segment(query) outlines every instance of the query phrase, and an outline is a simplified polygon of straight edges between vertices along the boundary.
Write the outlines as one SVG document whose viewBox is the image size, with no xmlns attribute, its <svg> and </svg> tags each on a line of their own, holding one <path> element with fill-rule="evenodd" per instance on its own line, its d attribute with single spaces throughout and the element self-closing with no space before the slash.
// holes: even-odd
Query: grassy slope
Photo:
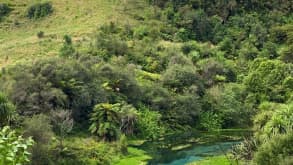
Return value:
<svg viewBox="0 0 293 165">
<path fill-rule="evenodd" d="M 33 21 L 26 18 L 25 16 L 25 12 L 28 6 L 35 2 L 32 0 L 3 0 L 0 2 L 6 2 L 14 9 L 0 24 L 0 68 L 18 60 L 25 59 L 30 59 L 46 55 L 57 55 L 62 43 L 62 39 L 65 34 L 71 35 L 76 44 L 86 43 L 88 37 L 98 26 L 111 21 L 118 22 L 128 22 L 132 23 L 134 21 L 127 15 L 122 13 L 124 9 L 122 0 L 81 0 L 83 1 L 75 0 L 51 0 L 54 8 L 54 13 L 48 17 Z M 37 38 L 37 33 L 40 31 L 45 32 L 45 36 L 42 40 Z"/>
<path fill-rule="evenodd" d="M 229 160 L 223 155 L 221 156 L 209 157 L 209 158 L 199 161 L 189 164 L 190 165 L 236 165 L 237 163 L 233 161 L 231 163 L 231 160 Z"/>
<path fill-rule="evenodd" d="M 147 164 L 147 160 L 151 159 L 152 158 L 143 151 L 144 150 L 139 150 L 135 148 L 129 147 L 128 148 L 128 155 L 122 158 L 116 163 L 114 164 L 119 165 L 143 165 Z"/>
</svg>

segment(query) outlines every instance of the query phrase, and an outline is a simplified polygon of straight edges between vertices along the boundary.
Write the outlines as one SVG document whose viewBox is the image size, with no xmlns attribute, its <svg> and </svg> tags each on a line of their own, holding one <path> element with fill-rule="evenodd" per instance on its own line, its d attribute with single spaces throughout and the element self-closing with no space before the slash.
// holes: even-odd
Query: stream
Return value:
<svg viewBox="0 0 293 165">
<path fill-rule="evenodd" d="M 144 150 L 153 157 L 148 161 L 148 165 L 183 165 L 200 160 L 204 159 L 207 157 L 213 156 L 222 155 L 226 153 L 231 149 L 233 145 L 238 144 L 242 141 L 243 137 L 251 136 L 251 132 L 247 131 L 222 131 L 218 132 L 208 132 L 203 133 L 197 132 L 174 135 L 167 136 L 158 141 L 150 141 L 146 142 L 137 148 Z"/>
</svg>

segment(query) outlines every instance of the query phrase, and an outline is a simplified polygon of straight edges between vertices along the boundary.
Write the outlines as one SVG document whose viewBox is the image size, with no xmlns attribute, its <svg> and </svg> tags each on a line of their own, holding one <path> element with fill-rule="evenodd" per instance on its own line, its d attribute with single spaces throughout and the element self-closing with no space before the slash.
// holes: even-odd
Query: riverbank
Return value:
<svg viewBox="0 0 293 165">
<path fill-rule="evenodd" d="M 230 158 L 225 156 L 226 155 L 221 155 L 219 156 L 209 157 L 203 160 L 192 162 L 194 163 L 187 164 L 190 165 L 237 165 L 237 162 L 235 160 L 231 159 Z"/>
<path fill-rule="evenodd" d="M 224 156 L 230 150 L 233 145 L 238 144 L 242 140 L 244 136 L 250 136 L 250 130 L 243 130 L 222 130 L 214 132 L 194 132 L 170 135 L 164 137 L 159 140 L 155 141 L 140 141 L 142 140 L 129 141 L 128 154 L 117 162 L 116 165 L 133 164 L 150 164 L 173 165 L 179 165 L 193 163 L 191 164 L 196 164 L 200 163 L 205 165 L 212 162 L 220 162 L 224 165 L 232 161 Z"/>
</svg>

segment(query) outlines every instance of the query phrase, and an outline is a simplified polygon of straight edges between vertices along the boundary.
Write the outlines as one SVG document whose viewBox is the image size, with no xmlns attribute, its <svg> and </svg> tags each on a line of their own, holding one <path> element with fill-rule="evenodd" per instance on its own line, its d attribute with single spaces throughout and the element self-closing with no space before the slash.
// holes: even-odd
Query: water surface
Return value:
<svg viewBox="0 0 293 165">
<path fill-rule="evenodd" d="M 210 133 L 189 133 L 174 135 L 166 136 L 163 140 L 146 142 L 142 145 L 139 148 L 144 150 L 153 157 L 148 162 L 149 165 L 184 165 L 196 161 L 204 159 L 207 157 L 213 156 L 222 155 L 226 153 L 231 149 L 233 145 L 240 143 L 242 138 L 251 134 L 246 131 L 232 132 L 226 131 L 228 132 L 222 131 L 224 132 Z"/>
</svg>

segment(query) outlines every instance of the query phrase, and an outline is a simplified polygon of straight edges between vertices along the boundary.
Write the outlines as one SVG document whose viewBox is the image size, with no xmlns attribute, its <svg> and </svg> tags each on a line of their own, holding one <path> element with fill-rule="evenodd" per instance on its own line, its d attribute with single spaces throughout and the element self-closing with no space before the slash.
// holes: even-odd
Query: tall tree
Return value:
<svg viewBox="0 0 293 165">
<path fill-rule="evenodd" d="M 119 115 L 117 111 L 117 110 L 120 106 L 120 104 L 116 104 L 100 103 L 102 104 L 97 104 L 94 108 L 90 118 L 90 120 L 92 123 L 89 129 L 91 133 L 96 135 L 102 139 L 104 141 L 112 141 L 117 140 L 118 136 L 119 124 Z"/>
</svg>

